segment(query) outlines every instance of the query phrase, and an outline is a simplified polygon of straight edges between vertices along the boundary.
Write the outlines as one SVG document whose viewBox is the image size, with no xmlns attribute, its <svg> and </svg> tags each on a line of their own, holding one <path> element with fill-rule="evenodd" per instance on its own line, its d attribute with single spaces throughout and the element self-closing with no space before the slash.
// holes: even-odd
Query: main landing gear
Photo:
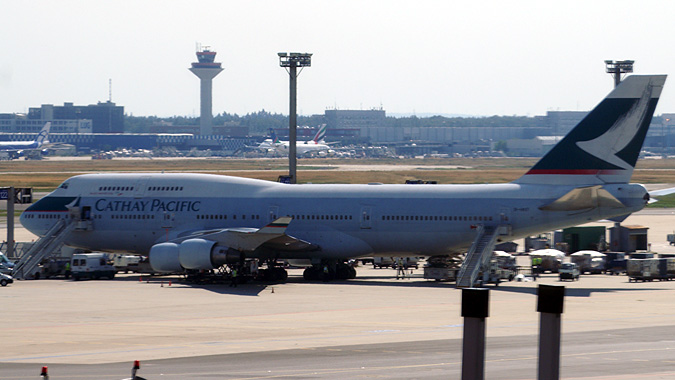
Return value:
<svg viewBox="0 0 675 380">
<path fill-rule="evenodd" d="M 314 265 L 305 269 L 303 273 L 303 276 L 306 281 L 320 281 L 343 280 L 353 279 L 356 278 L 356 271 L 354 267 L 344 262 L 337 262 L 333 260 L 324 260 L 318 265 Z"/>
<path fill-rule="evenodd" d="M 257 277 L 255 278 L 258 280 L 273 282 L 285 283 L 288 277 L 287 271 L 282 267 L 276 265 L 276 262 L 272 261 L 268 261 L 266 269 L 260 269 Z"/>
</svg>

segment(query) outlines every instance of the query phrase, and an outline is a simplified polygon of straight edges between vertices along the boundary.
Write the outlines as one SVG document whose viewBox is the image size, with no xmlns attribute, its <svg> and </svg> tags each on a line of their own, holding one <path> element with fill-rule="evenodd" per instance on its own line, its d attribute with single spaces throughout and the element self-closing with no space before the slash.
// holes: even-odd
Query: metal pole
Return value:
<svg viewBox="0 0 675 380">
<path fill-rule="evenodd" d="M 620 84 L 621 80 L 621 71 L 620 67 L 617 66 L 613 74 L 615 83 L 615 88 Z"/>
<path fill-rule="evenodd" d="M 561 332 L 561 315 L 563 312 L 563 306 L 565 286 L 543 285 L 539 285 L 538 290 L 538 297 L 537 310 L 540 314 L 539 354 L 538 365 L 538 380 L 558 380 L 560 372 L 560 354 Z"/>
<path fill-rule="evenodd" d="M 289 68 L 290 80 L 290 101 L 289 124 L 289 168 L 290 184 L 297 184 L 297 179 L 296 175 L 297 171 L 297 149 L 296 145 L 297 139 L 297 112 L 296 108 L 297 98 L 297 67 L 296 63 L 292 61 Z"/>
<path fill-rule="evenodd" d="M 7 245 L 6 254 L 8 258 L 14 258 L 14 205 L 15 191 L 14 187 L 9 187 L 8 191 L 7 204 Z"/>
<path fill-rule="evenodd" d="M 463 342 L 462 367 L 462 380 L 484 380 L 485 344 L 486 318 L 488 317 L 489 289 L 466 288 L 462 290 L 462 305 L 461 314 L 464 319 Z"/>
</svg>

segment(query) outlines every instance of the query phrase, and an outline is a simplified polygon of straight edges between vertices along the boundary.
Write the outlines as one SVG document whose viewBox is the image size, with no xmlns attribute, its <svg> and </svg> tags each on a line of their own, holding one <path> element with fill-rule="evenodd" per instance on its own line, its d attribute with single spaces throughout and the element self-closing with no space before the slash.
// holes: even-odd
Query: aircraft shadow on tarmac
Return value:
<svg viewBox="0 0 675 380">
<path fill-rule="evenodd" d="M 144 285 L 159 286 L 178 290 L 183 289 L 202 289 L 220 294 L 226 294 L 246 296 L 256 296 L 263 292 L 267 287 L 277 285 L 272 283 L 261 283 L 257 282 L 251 283 L 241 283 L 236 287 L 231 287 L 229 282 L 215 283 L 191 283 L 180 277 L 163 277 L 144 275 L 146 276 L 135 276 L 117 277 L 112 281 L 133 281 L 138 282 Z"/>
<path fill-rule="evenodd" d="M 283 286 L 283 284 L 264 282 L 252 282 L 240 284 L 236 287 L 231 287 L 228 282 L 209 284 L 199 284 L 186 282 L 183 278 L 177 277 L 168 278 L 151 276 L 135 277 L 117 277 L 114 281 L 136 281 L 156 286 L 171 287 L 178 290 L 182 288 L 197 288 L 220 294 L 248 296 L 257 296 L 264 291 L 277 286 Z M 326 285 L 355 286 L 384 286 L 408 288 L 446 288 L 450 290 L 456 289 L 454 283 L 431 281 L 419 281 L 420 277 L 412 277 L 413 281 L 406 279 L 392 281 L 393 277 L 371 276 L 361 276 L 356 279 L 344 281 L 333 281 L 325 282 Z M 569 297 L 589 297 L 594 293 L 605 293 L 633 291 L 667 290 L 655 288 L 620 288 L 616 287 L 608 288 L 574 288 L 566 287 L 565 295 Z M 537 295 L 538 284 L 534 281 L 531 286 L 526 287 L 520 286 L 513 286 L 503 283 L 498 286 L 489 285 L 485 288 L 497 291 Z M 286 283 L 303 284 L 308 283 L 300 276 L 289 276 Z"/>
<path fill-rule="evenodd" d="M 589 297 L 594 293 L 607 293 L 631 291 L 643 291 L 662 290 L 666 290 L 668 289 L 646 288 L 636 288 L 632 289 L 626 288 L 565 288 L 565 296 L 570 297 Z M 489 288 L 498 291 L 537 295 L 537 287 L 517 287 L 506 285 L 501 285 L 497 287 L 493 286 Z"/>
</svg>

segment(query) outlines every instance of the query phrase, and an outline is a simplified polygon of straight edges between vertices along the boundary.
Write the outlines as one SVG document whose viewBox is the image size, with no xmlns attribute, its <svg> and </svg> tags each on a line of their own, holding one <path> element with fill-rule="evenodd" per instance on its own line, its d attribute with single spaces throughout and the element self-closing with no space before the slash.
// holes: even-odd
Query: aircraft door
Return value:
<svg viewBox="0 0 675 380">
<path fill-rule="evenodd" d="M 163 215 L 162 224 L 162 228 L 166 229 L 173 228 L 174 226 L 175 215 L 174 213 L 164 212 Z"/>
<path fill-rule="evenodd" d="M 510 208 L 505 207 L 501 207 L 500 209 L 499 220 L 499 224 L 502 225 L 510 225 L 511 223 Z"/>
<path fill-rule="evenodd" d="M 272 222 L 277 219 L 279 218 L 279 207 L 277 206 L 270 206 L 268 212 L 268 222 Z"/>
<path fill-rule="evenodd" d="M 135 198 L 139 198 L 143 197 L 145 193 L 146 185 L 150 177 L 148 176 L 142 176 L 137 182 L 134 188 L 134 196 Z"/>
<path fill-rule="evenodd" d="M 91 206 L 83 206 L 81 209 L 80 220 L 91 220 Z"/>
<path fill-rule="evenodd" d="M 360 219 L 360 228 L 363 229 L 370 229 L 372 225 L 371 220 L 371 207 L 367 206 L 361 208 Z"/>
</svg>

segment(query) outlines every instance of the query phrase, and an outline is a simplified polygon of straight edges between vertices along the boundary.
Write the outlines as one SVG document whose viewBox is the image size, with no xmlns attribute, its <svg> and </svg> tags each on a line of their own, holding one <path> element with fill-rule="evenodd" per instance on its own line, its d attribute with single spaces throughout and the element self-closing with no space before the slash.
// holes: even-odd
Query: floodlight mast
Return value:
<svg viewBox="0 0 675 380">
<path fill-rule="evenodd" d="M 615 83 L 615 87 L 618 86 L 621 81 L 621 74 L 629 73 L 633 73 L 633 65 L 635 61 L 631 60 L 617 61 L 605 60 L 606 68 L 606 72 L 612 75 Z"/>
<path fill-rule="evenodd" d="M 281 67 L 287 68 L 290 78 L 289 124 L 289 175 L 291 185 L 297 183 L 297 95 L 297 68 L 311 67 L 311 53 L 286 53 L 282 52 L 278 54 Z"/>
</svg>

